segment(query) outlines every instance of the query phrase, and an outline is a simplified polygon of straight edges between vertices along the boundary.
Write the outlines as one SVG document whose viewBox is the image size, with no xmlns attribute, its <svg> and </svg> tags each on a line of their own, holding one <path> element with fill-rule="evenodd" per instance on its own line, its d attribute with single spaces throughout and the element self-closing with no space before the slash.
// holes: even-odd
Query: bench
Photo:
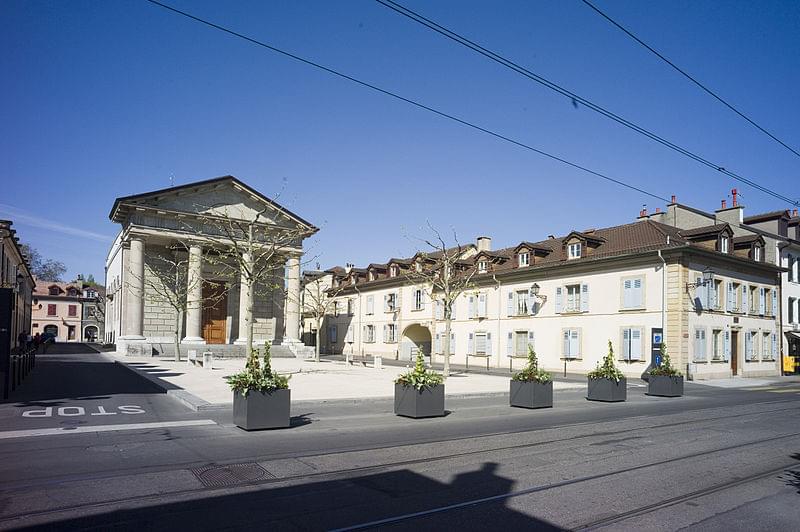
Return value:
<svg viewBox="0 0 800 532">
<path fill-rule="evenodd" d="M 346 362 L 352 365 L 359 363 L 364 367 L 368 367 L 368 362 L 372 362 L 373 368 L 376 369 L 382 369 L 382 363 L 383 355 L 374 355 L 368 354 L 362 355 L 358 355 L 346 354 Z"/>
<path fill-rule="evenodd" d="M 467 354 L 466 358 L 466 362 L 465 371 L 468 371 L 469 367 L 469 357 L 484 358 L 486 359 L 486 368 L 487 372 L 489 370 L 490 360 L 491 357 L 487 355 Z"/>
</svg>

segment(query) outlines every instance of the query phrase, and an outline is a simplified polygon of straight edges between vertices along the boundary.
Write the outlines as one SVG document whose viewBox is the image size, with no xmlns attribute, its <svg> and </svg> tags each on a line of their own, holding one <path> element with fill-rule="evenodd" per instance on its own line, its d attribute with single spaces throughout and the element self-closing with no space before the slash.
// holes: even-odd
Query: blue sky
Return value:
<svg viewBox="0 0 800 532">
<path fill-rule="evenodd" d="M 488 234 L 497 248 L 583 228 L 622 224 L 634 219 L 644 202 L 653 211 L 658 202 L 313 69 L 168 12 L 141 0 L 53 2 L 6 0 L 0 4 L 0 71 L 4 72 L 0 105 L 0 216 L 13 219 L 22 239 L 67 265 L 69 278 L 80 272 L 102 279 L 105 253 L 118 228 L 107 219 L 114 197 L 167 187 L 173 174 L 175 185 L 231 173 L 267 195 L 281 193 L 280 203 L 321 227 L 309 251 L 323 267 L 350 262 L 362 265 L 413 253 L 426 219 L 439 228 L 454 228 L 463 242 Z M 217 2 L 170 0 L 174 6 L 651 191 L 703 209 L 714 209 L 737 186 L 749 213 L 786 208 L 784 204 L 684 158 L 448 40 L 370 0 L 343 1 Z M 556 82 L 740 174 L 793 197 L 797 196 L 800 159 L 741 120 L 576 0 L 484 2 L 406 0 L 407 6 Z M 800 6 L 795 2 L 678 1 L 652 2 L 596 0 L 598 6 L 795 148 L 800 147 L 798 88 L 800 84 Z"/>
</svg>

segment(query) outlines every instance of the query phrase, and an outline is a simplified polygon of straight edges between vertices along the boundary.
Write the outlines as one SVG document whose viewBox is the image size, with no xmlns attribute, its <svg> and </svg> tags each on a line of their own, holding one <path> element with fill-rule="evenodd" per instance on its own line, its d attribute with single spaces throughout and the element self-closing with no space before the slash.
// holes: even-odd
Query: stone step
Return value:
<svg viewBox="0 0 800 532">
<path fill-rule="evenodd" d="M 242 358 L 246 357 L 246 350 L 244 345 L 226 344 L 209 344 L 193 346 L 182 345 L 180 349 L 182 358 L 187 358 L 189 349 L 196 350 L 199 355 L 207 351 L 213 352 L 214 358 Z M 153 343 L 154 356 L 159 356 L 167 358 L 174 356 L 174 344 L 163 344 Z M 288 347 L 279 345 L 272 345 L 270 351 L 272 358 L 295 358 L 295 355 Z M 257 347 L 260 349 L 263 345 Z"/>
</svg>

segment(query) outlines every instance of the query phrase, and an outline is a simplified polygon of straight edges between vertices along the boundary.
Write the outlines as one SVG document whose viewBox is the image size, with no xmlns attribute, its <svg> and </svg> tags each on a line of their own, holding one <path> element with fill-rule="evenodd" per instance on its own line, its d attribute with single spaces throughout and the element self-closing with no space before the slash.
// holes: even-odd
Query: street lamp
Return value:
<svg viewBox="0 0 800 532">
<path fill-rule="evenodd" d="M 534 298 L 539 299 L 543 302 L 546 302 L 548 296 L 544 295 L 540 295 L 540 287 L 538 283 L 534 283 L 531 287 L 530 291 Z"/>
<path fill-rule="evenodd" d="M 686 283 L 687 289 L 692 288 L 696 288 L 700 286 L 706 286 L 712 283 L 714 279 L 714 271 L 710 267 L 706 267 L 702 273 L 702 281 L 695 283 Z"/>
</svg>

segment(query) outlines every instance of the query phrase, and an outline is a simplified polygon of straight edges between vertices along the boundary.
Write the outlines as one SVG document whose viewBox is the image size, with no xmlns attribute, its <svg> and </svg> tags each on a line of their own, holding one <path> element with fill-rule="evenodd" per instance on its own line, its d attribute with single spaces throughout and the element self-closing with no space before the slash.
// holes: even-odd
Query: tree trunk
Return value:
<svg viewBox="0 0 800 532">
<path fill-rule="evenodd" d="M 252 280 L 248 278 L 246 285 L 247 285 L 245 321 L 246 323 L 246 352 L 248 356 L 253 350 L 253 333 L 254 325 L 253 321 L 254 291 Z"/>
<path fill-rule="evenodd" d="M 316 362 L 320 362 L 320 348 L 321 350 L 320 343 L 321 335 L 320 331 L 321 327 L 321 321 L 318 317 L 316 320 L 315 343 L 315 358 Z"/>
<path fill-rule="evenodd" d="M 446 314 L 445 319 L 445 335 L 443 343 L 443 353 L 444 357 L 443 368 L 443 377 L 445 378 L 449 377 L 450 371 L 450 348 L 451 320 L 450 313 L 445 309 Z"/>
<path fill-rule="evenodd" d="M 176 311 L 175 334 L 175 342 L 174 359 L 176 362 L 180 362 L 180 342 L 182 330 L 182 319 L 183 315 L 182 311 Z"/>
</svg>

